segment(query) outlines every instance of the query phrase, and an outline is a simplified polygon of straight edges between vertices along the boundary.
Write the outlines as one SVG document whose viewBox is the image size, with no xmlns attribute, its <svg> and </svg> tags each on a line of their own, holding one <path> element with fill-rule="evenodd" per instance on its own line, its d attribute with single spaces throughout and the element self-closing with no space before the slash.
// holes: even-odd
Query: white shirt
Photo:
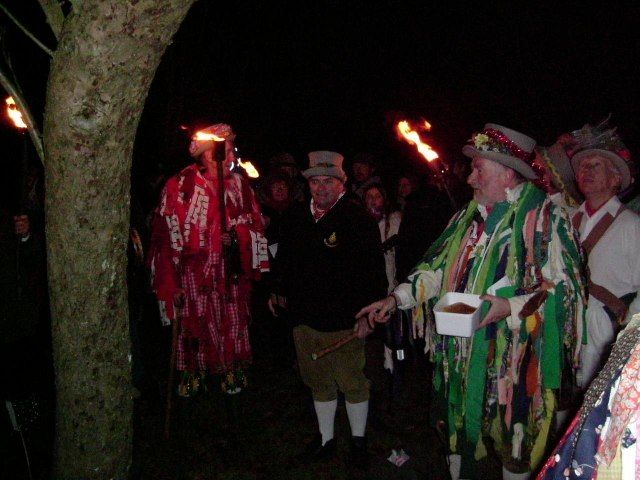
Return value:
<svg viewBox="0 0 640 480">
<path fill-rule="evenodd" d="M 616 296 L 620 297 L 628 293 L 640 291 L 640 217 L 627 208 L 617 217 L 594 247 L 588 257 L 588 263 L 591 281 L 607 289 Z M 586 211 L 585 202 L 580 207 L 577 212 L 582 212 L 582 220 L 579 228 L 580 240 L 584 241 L 595 226 L 607 212 L 615 216 L 621 205 L 619 199 L 615 196 L 610 199 L 596 212 L 590 218 Z M 593 297 L 589 297 L 587 313 L 587 322 L 599 318 L 609 321 L 602 303 Z M 640 296 L 637 296 L 631 304 L 627 316 L 627 321 L 634 314 L 640 312 Z"/>
</svg>

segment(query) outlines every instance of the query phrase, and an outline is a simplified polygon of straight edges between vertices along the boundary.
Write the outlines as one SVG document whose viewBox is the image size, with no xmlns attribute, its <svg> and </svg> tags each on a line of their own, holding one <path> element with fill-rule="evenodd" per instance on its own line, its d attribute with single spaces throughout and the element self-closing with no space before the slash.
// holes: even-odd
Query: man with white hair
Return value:
<svg viewBox="0 0 640 480">
<path fill-rule="evenodd" d="M 474 191 L 474 199 L 454 216 L 443 233 L 433 244 L 408 278 L 387 297 L 368 306 L 358 313 L 360 331 L 364 330 L 369 322 L 386 322 L 394 309 L 413 309 L 414 328 L 424 334 L 434 362 L 432 411 L 435 424 L 448 443 L 450 472 L 453 479 L 477 477 L 477 461 L 488 454 L 483 439 L 489 435 L 502 462 L 504 479 L 527 479 L 542 461 L 556 409 L 560 389 L 572 375 L 582 337 L 583 307 L 583 281 L 580 257 L 568 215 L 531 182 L 536 176 L 532 169 L 535 141 L 519 132 L 494 124 L 487 124 L 482 132 L 476 133 L 462 151 L 472 159 L 472 171 L 467 180 Z M 471 338 L 441 335 L 433 331 L 432 323 L 424 321 L 426 312 L 448 291 L 482 295 L 481 323 Z"/>
<path fill-rule="evenodd" d="M 586 199 L 572 218 L 575 228 L 579 231 L 581 243 L 588 257 L 589 276 L 589 296 L 587 314 L 587 345 L 582 349 L 580 371 L 578 376 L 579 386 L 586 388 L 597 373 L 605 360 L 604 356 L 614 339 L 617 328 L 626 324 L 632 315 L 640 311 L 640 300 L 637 294 L 640 289 L 640 218 L 621 203 L 617 196 L 619 192 L 628 188 L 633 181 L 633 165 L 629 152 L 615 131 L 604 122 L 594 128 L 588 125 L 573 133 L 579 146 L 571 158 L 579 188 Z"/>
</svg>

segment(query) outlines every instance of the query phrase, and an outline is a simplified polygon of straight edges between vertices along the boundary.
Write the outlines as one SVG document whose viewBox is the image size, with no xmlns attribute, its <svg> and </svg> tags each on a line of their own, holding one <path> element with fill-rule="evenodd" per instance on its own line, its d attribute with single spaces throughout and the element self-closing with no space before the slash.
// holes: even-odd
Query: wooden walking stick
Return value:
<svg viewBox="0 0 640 480">
<path fill-rule="evenodd" d="M 316 352 L 313 352 L 311 355 L 312 360 L 317 360 L 322 357 L 340 348 L 351 341 L 358 337 L 356 333 L 357 332 L 353 332 L 348 335 L 338 340 L 332 344 L 325 348 Z"/>
<path fill-rule="evenodd" d="M 177 366 L 176 362 L 177 358 L 178 338 L 181 321 L 183 305 L 174 305 L 175 315 L 172 326 L 172 339 L 167 386 L 165 412 L 164 435 L 165 440 L 169 440 L 170 436 L 171 422 L 171 417 L 172 413 L 175 377 Z"/>
</svg>

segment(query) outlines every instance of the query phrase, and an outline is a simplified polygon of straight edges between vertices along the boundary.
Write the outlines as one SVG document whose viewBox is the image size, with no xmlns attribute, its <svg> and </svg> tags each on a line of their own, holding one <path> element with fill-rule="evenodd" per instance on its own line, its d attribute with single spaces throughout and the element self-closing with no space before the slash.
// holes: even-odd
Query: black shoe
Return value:
<svg viewBox="0 0 640 480">
<path fill-rule="evenodd" d="M 336 441 L 334 437 L 323 445 L 321 435 L 317 435 L 311 443 L 306 446 L 302 453 L 296 456 L 297 460 L 304 464 L 320 462 L 326 462 L 336 457 Z"/>
<path fill-rule="evenodd" d="M 368 470 L 369 466 L 369 456 L 367 450 L 366 437 L 362 437 L 352 436 L 350 443 L 350 453 L 349 464 L 356 469 L 361 470 Z"/>
</svg>

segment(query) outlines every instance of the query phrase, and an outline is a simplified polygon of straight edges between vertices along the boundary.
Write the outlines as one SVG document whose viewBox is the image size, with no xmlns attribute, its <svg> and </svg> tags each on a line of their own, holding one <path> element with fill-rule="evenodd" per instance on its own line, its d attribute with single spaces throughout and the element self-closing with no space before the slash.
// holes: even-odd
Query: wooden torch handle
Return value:
<svg viewBox="0 0 640 480">
<path fill-rule="evenodd" d="M 312 360 L 316 360 L 340 348 L 344 345 L 357 338 L 356 332 L 353 332 L 348 335 L 338 340 L 324 349 L 318 351 L 311 354 Z"/>
</svg>

